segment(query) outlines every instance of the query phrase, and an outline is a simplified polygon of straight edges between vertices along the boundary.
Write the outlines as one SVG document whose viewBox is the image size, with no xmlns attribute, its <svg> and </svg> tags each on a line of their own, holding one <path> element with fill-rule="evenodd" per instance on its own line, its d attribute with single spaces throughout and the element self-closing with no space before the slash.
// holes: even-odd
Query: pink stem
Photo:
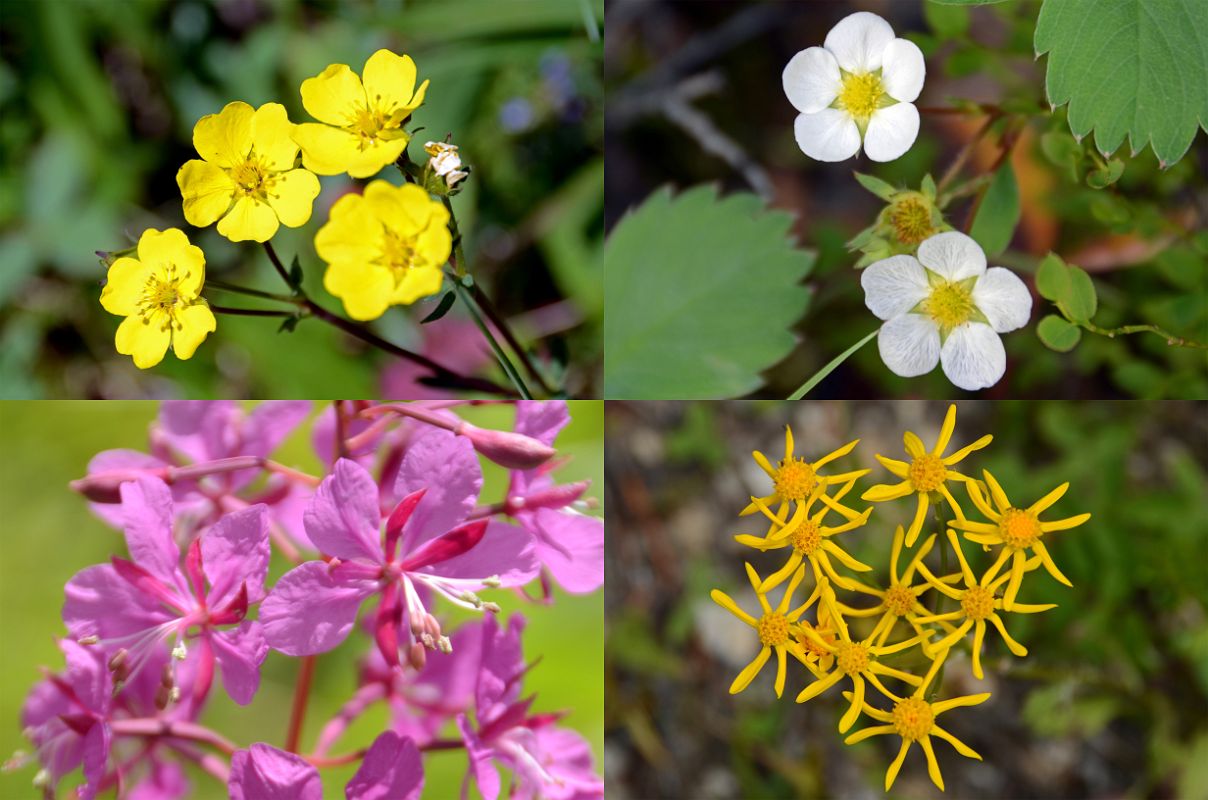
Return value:
<svg viewBox="0 0 1208 800">
<path fill-rule="evenodd" d="M 194 723 L 167 720 L 156 718 L 137 718 L 111 721 L 110 726 L 113 734 L 131 736 L 167 737 L 194 741 L 212 746 L 228 756 L 233 755 L 237 748 L 234 744 L 213 730 Z"/>
</svg>

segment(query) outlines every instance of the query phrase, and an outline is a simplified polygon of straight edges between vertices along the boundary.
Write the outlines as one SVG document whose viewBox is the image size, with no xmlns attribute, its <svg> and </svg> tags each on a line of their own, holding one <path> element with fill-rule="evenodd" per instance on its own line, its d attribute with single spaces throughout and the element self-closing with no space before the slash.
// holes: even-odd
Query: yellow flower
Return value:
<svg viewBox="0 0 1208 800">
<path fill-rule="evenodd" d="M 100 302 L 108 312 L 125 318 L 117 329 L 115 342 L 118 353 L 132 356 L 136 366 L 145 369 L 160 363 L 170 344 L 179 359 L 188 360 L 208 334 L 216 329 L 216 321 L 207 303 L 200 295 L 204 280 L 204 255 L 198 247 L 191 245 L 182 230 L 172 228 L 162 232 L 152 228 L 143 232 L 137 247 L 137 257 L 120 257 L 110 266 Z"/>
<path fill-rule="evenodd" d="M 753 451 L 753 458 L 773 481 L 774 492 L 767 496 L 756 498 L 741 512 L 740 517 L 752 514 L 759 510 L 756 500 L 766 505 L 780 503 L 776 517 L 784 519 L 790 504 L 796 504 L 796 510 L 785 529 L 791 531 L 803 520 L 807 512 L 810 499 L 814 496 L 852 520 L 857 514 L 853 510 L 840 506 L 833 500 L 825 495 L 825 486 L 845 483 L 867 474 L 870 470 L 866 469 L 830 476 L 822 476 L 817 473 L 822 466 L 851 452 L 860 440 L 855 440 L 813 462 L 794 456 L 794 442 L 791 427 L 786 425 L 785 444 L 785 455 L 775 467 L 760 451 Z"/>
<path fill-rule="evenodd" d="M 899 620 L 903 620 L 912 627 L 917 635 L 926 636 L 928 632 L 920 622 L 920 617 L 928 617 L 932 614 L 919 601 L 919 597 L 932 586 L 927 580 L 913 586 L 911 581 L 922 560 L 930 551 L 936 539 L 936 535 L 932 534 L 915 553 L 905 570 L 899 576 L 898 565 L 904 537 L 904 528 L 899 524 L 895 531 L 891 554 L 890 586 L 884 590 L 873 588 L 857 581 L 850 581 L 853 590 L 880 598 L 878 605 L 859 609 L 852 608 L 842 603 L 837 603 L 839 610 L 847 616 L 872 616 L 879 613 L 883 616 L 878 622 L 869 638 L 874 645 L 883 646 Z M 933 648 L 925 639 L 920 643 L 924 654 L 930 658 L 934 656 Z M 950 624 L 940 620 L 940 624 L 949 634 L 956 628 Z M 944 582 L 959 579 L 959 575 L 943 577 Z"/>
<path fill-rule="evenodd" d="M 983 471 L 986 483 L 997 509 L 991 507 L 974 481 L 968 481 L 966 485 L 974 504 L 993 524 L 963 520 L 952 521 L 952 526 L 966 532 L 965 538 L 985 546 L 999 544 L 1004 546 L 1004 552 L 1013 553 L 1010 575 L 1010 582 L 1004 596 L 1004 610 L 1011 611 L 1027 562 L 1026 552 L 1029 548 L 1039 557 L 1046 570 L 1057 580 L 1067 586 L 1073 586 L 1056 566 L 1041 538 L 1047 533 L 1074 528 L 1086 522 L 1091 516 L 1088 512 L 1064 519 L 1046 522 L 1039 520 L 1039 515 L 1059 500 L 1069 488 L 1068 482 L 1061 485 L 1027 508 L 1013 507 L 997 480 L 989 472 Z"/>
<path fill-rule="evenodd" d="M 367 60 L 360 78 L 344 64 L 329 65 L 322 73 L 301 83 L 301 94 L 304 108 L 321 123 L 302 123 L 295 127 L 294 140 L 301 146 L 304 166 L 318 174 L 331 175 L 346 172 L 354 177 L 370 177 L 397 159 L 406 147 L 411 136 L 401 126 L 423 102 L 428 84 L 427 79 L 416 89 L 416 66 L 409 56 L 399 56 L 385 49 L 376 52 Z"/>
<path fill-rule="evenodd" d="M 315 243 L 316 252 L 328 265 L 323 284 L 331 294 L 341 299 L 348 314 L 355 319 L 363 321 L 379 318 L 389 305 L 408 304 L 439 291 L 443 281 L 442 267 L 449 259 L 452 242 L 448 227 L 449 213 L 442 204 L 431 199 L 423 189 L 412 184 L 396 187 L 382 179 L 367 185 L 363 195 L 348 194 L 340 198 L 332 208 L 329 220 L 317 233 Z"/>
<path fill-rule="evenodd" d="M 766 592 L 780 583 L 797 569 L 803 559 L 808 559 L 817 582 L 821 582 L 825 576 L 842 588 L 851 590 L 850 582 L 836 573 L 829 556 L 833 556 L 850 569 L 858 571 L 871 571 L 871 567 L 855 559 L 829 537 L 863 526 L 871 513 L 871 508 L 848 519 L 846 523 L 836 526 L 824 526 L 822 522 L 828 513 L 835 508 L 824 503 L 819 511 L 811 517 L 808 512 L 816 500 L 820 500 L 825 494 L 813 494 L 806 502 L 797 505 L 803 512 L 794 516 L 787 525 L 784 520 L 785 513 L 778 517 L 758 498 L 753 501 L 759 510 L 774 524 L 766 538 L 742 534 L 734 536 L 737 542 L 763 551 L 791 547 L 792 551 L 788 560 L 782 568 L 765 579 L 759 590 Z M 839 489 L 833 498 L 837 507 L 841 498 L 855 486 L 853 479 Z"/>
<path fill-rule="evenodd" d="M 299 146 L 291 139 L 292 125 L 282 104 L 268 103 L 255 110 L 245 102 L 232 102 L 219 113 L 202 117 L 194 127 L 193 142 L 202 159 L 187 161 L 177 173 L 177 182 L 182 193 L 185 219 L 192 225 L 204 227 L 218 221 L 217 232 L 232 241 L 268 241 L 277 231 L 280 224 L 298 228 L 310 219 L 313 201 L 320 189 L 318 179 L 308 170 L 294 168 Z"/>
<path fill-rule="evenodd" d="M 845 622 L 836 604 L 833 591 L 824 584 L 820 584 L 821 600 L 839 634 L 839 640 L 830 642 L 815 635 L 813 631 L 803 628 L 801 632 L 817 646 L 834 656 L 833 667 L 829 675 L 820 678 L 799 693 L 795 702 L 804 703 L 832 687 L 845 676 L 851 679 L 854 691 L 854 698 L 850 707 L 840 720 L 838 731 L 843 734 L 854 724 L 863 703 L 866 680 L 887 694 L 879 676 L 884 675 L 917 686 L 920 678 L 880 663 L 876 658 L 906 649 L 926 638 L 921 635 L 886 647 L 873 644 L 870 637 L 858 642 L 852 640 Z"/>
<path fill-rule="evenodd" d="M 925 678 L 911 697 L 905 699 L 885 691 L 886 696 L 895 702 L 892 713 L 876 709 L 864 702 L 859 703 L 861 710 L 870 717 L 885 724 L 862 729 L 846 738 L 844 743 L 851 745 L 875 735 L 898 733 L 902 740 L 899 752 L 886 772 L 885 791 L 889 791 L 893 784 L 911 745 L 917 741 L 923 748 L 927 758 L 929 774 L 936 786 L 943 792 L 943 781 L 930 738 L 936 736 L 947 741 L 963 756 L 981 761 L 981 756 L 950 733 L 937 725 L 935 721 L 940 714 L 957 707 L 978 705 L 992 696 L 987 693 L 958 697 L 930 704 L 922 697 L 947 655 L 946 651 L 935 659 Z M 848 692 L 845 697 L 852 698 Z"/>
<path fill-rule="evenodd" d="M 763 613 L 758 620 L 744 611 L 725 593 L 715 589 L 711 593 L 712 599 L 758 632 L 761 648 L 754 660 L 743 669 L 733 682 L 729 690 L 732 695 L 743 691 L 760 671 L 774 650 L 778 660 L 775 690 L 778 697 L 782 695 L 786 674 L 786 655 L 791 652 L 805 663 L 805 656 L 800 651 L 800 647 L 791 637 L 791 629 L 801 616 L 817 599 L 821 589 L 820 585 L 806 602 L 792 611 L 788 611 L 792 595 L 804 576 L 804 569 L 800 569 L 793 577 L 779 605 L 774 610 L 767 600 L 766 593 L 758 588 L 761 581 L 751 564 L 747 563 L 746 568 L 748 578 L 759 600 Z"/>
<path fill-rule="evenodd" d="M 876 485 L 868 489 L 862 496 L 863 501 L 882 502 L 918 494 L 916 513 L 906 534 L 905 547 L 913 547 L 921 530 L 925 513 L 930 504 L 942 498 L 947 501 L 958 519 L 963 519 L 963 512 L 945 484 L 948 480 L 955 479 L 969 482 L 969 477 L 949 469 L 971 453 L 988 445 L 994 437 L 987 435 L 946 457 L 942 454 L 948 445 L 955 426 L 956 406 L 952 404 L 947 413 L 937 443 L 929 453 L 917 435 L 908 431 L 904 435 L 904 443 L 907 454 L 913 459 L 908 463 L 876 455 L 877 460 L 896 477 L 903 479 L 901 483 Z"/>
<path fill-rule="evenodd" d="M 984 676 L 979 660 L 988 620 L 996 627 L 1012 653 L 1020 658 L 1027 655 L 1027 649 L 1009 635 L 996 609 L 1022 613 L 1036 613 L 1055 608 L 1056 604 L 1014 604 L 1008 609 L 1004 607 L 1004 599 L 994 597 L 997 589 L 1012 576 L 1010 572 L 997 577 L 1009 553 L 1005 550 L 978 582 L 964 557 L 955 531 L 948 529 L 947 534 L 959 561 L 966 588 L 962 591 L 949 586 L 931 573 L 924 564 L 919 563 L 918 568 L 932 586 L 946 595 L 960 602 L 960 610 L 918 618 L 918 622 L 924 623 L 963 619 L 960 625 L 943 639 L 933 645 L 935 649 L 947 649 L 968 632 L 973 626 L 972 664 L 974 676 L 980 681 Z M 1038 566 L 1039 559 L 1033 559 L 1025 565 L 1026 570 Z"/>
</svg>

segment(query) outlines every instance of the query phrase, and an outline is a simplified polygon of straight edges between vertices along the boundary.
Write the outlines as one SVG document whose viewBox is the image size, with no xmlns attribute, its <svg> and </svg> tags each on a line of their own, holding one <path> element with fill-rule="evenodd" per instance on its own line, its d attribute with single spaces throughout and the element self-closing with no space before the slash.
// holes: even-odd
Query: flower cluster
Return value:
<svg viewBox="0 0 1208 800">
<path fill-rule="evenodd" d="M 981 654 L 988 623 L 994 627 L 1012 654 L 1023 657 L 1028 651 L 1007 633 L 1004 616 L 1045 611 L 1055 606 L 1017 602 L 1024 577 L 1041 567 L 1063 584 L 1071 585 L 1051 559 L 1043 536 L 1083 524 L 1089 513 L 1052 521 L 1039 518 L 1069 489 L 1065 483 L 1030 505 L 1014 505 L 992 474 L 983 470 L 982 480 L 954 469 L 993 440 L 989 434 L 948 454 L 956 419 L 956 406 L 950 406 L 935 444 L 929 450 L 915 433 L 904 433 L 906 460 L 875 456 L 896 481 L 866 488 L 860 499 L 878 504 L 911 497 L 915 505 L 909 527 L 897 526 L 893 536 L 886 579 L 879 585 L 867 578 L 873 568 L 855 559 L 837 542 L 839 535 L 867 526 L 873 507 L 857 512 L 846 498 L 867 469 L 826 476 L 818 471 L 823 465 L 854 450 L 856 441 L 816 460 L 795 456 L 792 432 L 786 429 L 786 456 L 775 464 L 756 451 L 754 458 L 772 481 L 773 494 L 754 498 L 742 515 L 758 512 L 771 524 L 761 535 L 739 534 L 738 543 L 764 552 L 792 547 L 787 562 L 775 561 L 764 579 L 749 562 L 744 566 L 760 609 L 751 615 L 721 590 L 713 590 L 712 598 L 756 631 L 759 650 L 753 661 L 732 681 L 731 694 L 745 690 L 775 652 L 777 662 L 774 688 L 778 698 L 784 693 L 790 657 L 801 664 L 811 681 L 795 697 L 802 704 L 842 683 L 851 687 L 837 730 L 845 735 L 863 715 L 877 723 L 846 736 L 847 745 L 880 734 L 898 734 L 902 743 L 885 776 L 888 792 L 912 744 L 923 747 L 932 781 L 943 791 L 944 786 L 933 749 L 933 737 L 945 740 L 965 757 L 981 757 L 936 722 L 940 713 L 989 700 L 989 692 L 938 700 L 944 666 L 953 647 L 970 651 L 973 678 L 984 679 Z M 990 553 L 990 564 L 978 575 L 962 550 L 961 536 Z M 803 603 L 794 607 L 792 597 L 809 574 L 812 590 Z M 921 540 L 930 510 L 937 530 Z M 847 520 L 837 525 L 825 524 L 830 514 Z M 841 574 L 831 559 L 861 577 Z M 850 605 L 838 596 L 836 588 L 848 593 Z M 957 496 L 966 496 L 972 502 L 963 507 Z M 950 555 L 959 569 L 948 572 Z"/>
<path fill-rule="evenodd" d="M 586 799 L 604 794 L 586 740 L 557 724 L 563 713 L 534 713 L 532 696 L 522 697 L 523 676 L 532 668 L 522 648 L 524 586 L 537 581 L 541 604 L 554 602 L 553 583 L 569 593 L 594 593 L 603 583 L 603 520 L 585 513 L 587 483 L 558 483 L 555 439 L 570 420 L 566 402 L 517 402 L 513 431 L 480 428 L 458 417 L 456 400 L 391 404 L 338 401 L 314 420 L 313 443 L 326 474 L 308 475 L 269 456 L 312 413 L 309 402 L 265 402 L 248 413 L 235 402 L 165 402 L 151 431 L 148 452 L 114 449 L 97 455 L 73 488 L 90 500 L 98 517 L 124 533 L 125 553 L 75 574 L 65 585 L 63 671 L 46 675 L 30 692 L 20 718 L 41 766 L 33 783 L 51 798 L 63 776 L 81 768 L 83 799 L 117 786 L 119 796 L 173 798 L 190 793 L 183 765 L 192 762 L 224 783 L 232 799 L 323 798 L 321 768 L 360 762 L 344 791 L 347 798 L 418 798 L 424 784 L 423 753 L 458 748 L 468 752 L 470 778 L 487 800 L 501 794 L 500 765 L 511 771 L 512 796 Z M 240 744 L 201 723 L 220 677 L 223 693 L 240 706 L 255 702 L 265 659 L 284 656 L 303 658 L 284 742 Z M 300 725 L 316 657 L 346 642 L 363 653 L 353 693 L 308 751 L 300 748 Z M 350 725 L 379 702 L 387 708 L 387 723 L 369 748 L 344 755 L 328 755 Z M 482 504 L 483 458 L 508 472 L 500 501 Z M 471 612 L 471 620 L 454 627 L 445 613 L 454 606 Z M 267 580 L 274 557 L 292 565 L 277 581 Z"/>
<path fill-rule="evenodd" d="M 307 224 L 321 187 L 317 175 L 346 174 L 354 178 L 373 177 L 390 164 L 404 165 L 411 134 L 405 127 L 424 100 L 429 81 L 417 84 L 417 68 L 411 57 L 381 49 L 370 56 L 359 76 L 344 64 L 333 64 L 300 85 L 302 107 L 319 122 L 293 123 L 281 103 L 267 103 L 257 108 L 238 100 L 196 122 L 192 142 L 200 158 L 187 161 L 176 174 L 186 222 L 201 229 L 217 223 L 217 232 L 231 241 L 269 243 L 281 225 L 294 228 Z M 323 286 L 343 303 L 348 315 L 362 321 L 380 317 L 390 305 L 406 305 L 440 291 L 453 246 L 448 206 L 439 198 L 453 194 L 468 174 L 454 144 L 428 143 L 429 162 L 419 174 L 403 169 L 404 186 L 377 179 L 360 194 L 347 194 L 337 202 L 315 238 L 315 251 L 327 265 Z M 205 281 L 205 256 L 180 229 L 144 231 L 137 245 L 137 257 L 122 254 L 110 263 L 101 302 L 109 313 L 124 317 L 116 335 L 116 348 L 144 369 L 159 363 L 170 346 L 179 359 L 188 359 L 216 325 L 210 305 L 201 296 Z"/>
</svg>

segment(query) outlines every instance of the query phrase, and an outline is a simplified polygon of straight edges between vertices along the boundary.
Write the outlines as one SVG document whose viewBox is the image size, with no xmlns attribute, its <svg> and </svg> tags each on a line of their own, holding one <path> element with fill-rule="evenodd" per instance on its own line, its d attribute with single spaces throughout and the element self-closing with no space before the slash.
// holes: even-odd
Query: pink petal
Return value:
<svg viewBox="0 0 1208 800">
<path fill-rule="evenodd" d="M 266 401 L 257 405 L 243 425 L 243 446 L 238 454 L 243 455 L 268 456 L 277 448 L 310 413 L 312 406 L 311 400 L 290 400 L 288 401 Z"/>
<path fill-rule="evenodd" d="M 515 432 L 532 437 L 547 445 L 552 445 L 558 433 L 571 421 L 566 402 L 561 400 L 547 401 L 528 401 L 522 400 L 516 402 Z"/>
<path fill-rule="evenodd" d="M 482 486 L 482 472 L 474 449 L 470 441 L 444 430 L 429 428 L 420 433 L 410 445 L 400 467 L 395 489 L 396 496 L 403 497 L 424 487 L 428 491 L 411 517 L 404 534 L 404 552 L 411 552 L 424 542 L 451 530 L 467 518 L 475 506 Z"/>
<path fill-rule="evenodd" d="M 387 731 L 376 738 L 366 754 L 360 767 L 346 787 L 345 794 L 347 800 L 418 800 L 423 787 L 424 777 L 420 753 L 412 740 Z"/>
<path fill-rule="evenodd" d="M 112 738 L 108 723 L 97 722 L 84 738 L 82 755 L 85 784 L 77 790 L 79 800 L 92 800 L 96 795 L 107 771 Z"/>
<path fill-rule="evenodd" d="M 105 655 L 99 648 L 81 645 L 70 639 L 63 639 L 58 643 L 64 655 L 67 667 L 64 678 L 71 686 L 76 696 L 91 710 L 102 715 L 106 714 L 110 706 L 112 685 Z"/>
<path fill-rule="evenodd" d="M 247 602 L 255 604 L 264 598 L 264 582 L 269 563 L 271 551 L 268 535 L 268 510 L 265 505 L 259 504 L 226 515 L 201 535 L 200 542 L 203 570 L 211 588 L 207 596 L 207 605 L 212 609 L 220 609 L 238 592 L 241 585 L 247 583 Z"/>
<path fill-rule="evenodd" d="M 492 710 L 498 711 L 497 707 L 512 705 L 520 695 L 520 677 L 525 669 L 521 640 L 521 634 L 525 625 L 524 616 L 514 613 L 510 618 L 506 629 L 501 630 L 493 617 L 488 617 L 484 620 L 482 654 L 475 699 L 479 726 L 487 724 Z"/>
<path fill-rule="evenodd" d="M 490 522 L 481 540 L 470 550 L 422 570 L 431 574 L 449 578 L 477 580 L 498 576 L 503 587 L 521 586 L 536 576 L 540 569 L 534 537 L 522 528 L 503 522 Z"/>
<path fill-rule="evenodd" d="M 380 529 L 381 516 L 377 486 L 368 472 L 356 462 L 341 458 L 336 464 L 333 471 L 318 487 L 311 505 L 304 515 L 306 531 L 311 541 L 322 553 L 344 559 L 363 558 L 380 564 L 383 560 Z"/>
<path fill-rule="evenodd" d="M 530 780 L 533 785 L 521 787 L 521 797 L 525 788 L 531 789 L 534 797 L 544 797 L 550 800 L 597 800 L 603 797 L 603 781 L 595 772 L 591 748 L 585 739 L 573 730 L 547 725 L 533 730 L 534 749 L 539 760 L 556 782 L 552 784 L 546 781 Z M 528 776 L 521 773 L 522 785 Z"/>
<path fill-rule="evenodd" d="M 336 459 L 335 437 L 336 431 L 334 406 L 329 405 L 320 413 L 311 427 L 311 444 L 323 464 L 332 465 Z M 355 452 L 351 453 L 350 457 L 365 466 L 372 466 L 376 448 L 380 441 L 380 436 L 375 436 L 372 441 L 368 442 Z M 350 420 L 345 433 L 348 438 L 354 437 L 369 428 L 373 422 L 360 418 Z"/>
<path fill-rule="evenodd" d="M 234 422 L 243 415 L 237 404 L 232 401 L 181 400 L 163 402 L 160 408 L 156 435 L 173 450 L 192 462 L 201 462 L 226 457 L 237 444 Z"/>
<path fill-rule="evenodd" d="M 493 750 L 475 735 L 465 715 L 458 715 L 457 724 L 465 743 L 469 764 L 470 773 L 473 777 L 484 800 L 497 800 L 500 790 L 500 778 L 493 762 L 494 754 Z"/>
<path fill-rule="evenodd" d="M 62 611 L 62 619 L 74 639 L 95 634 L 104 639 L 124 636 L 151 628 L 173 618 L 172 614 L 165 610 L 155 598 L 140 592 L 118 574 L 112 565 L 106 564 L 89 567 L 79 572 L 69 580 L 64 589 L 66 599 Z"/>
<path fill-rule="evenodd" d="M 378 582 L 363 580 L 340 582 L 329 575 L 329 566 L 321 561 L 312 561 L 301 565 L 287 573 L 278 581 L 260 607 L 259 618 L 266 640 L 272 648 L 291 656 L 309 655 L 329 650 L 340 644 L 352 630 L 361 602 L 378 590 Z"/>
<path fill-rule="evenodd" d="M 604 584 L 604 523 L 602 519 L 548 509 L 539 509 L 531 518 L 531 528 L 537 536 L 536 556 L 550 571 L 557 582 L 566 591 L 573 594 L 591 593 Z"/>
<path fill-rule="evenodd" d="M 246 705 L 254 699 L 260 680 L 260 666 L 266 658 L 269 648 L 259 623 L 245 619 L 238 628 L 214 632 L 210 637 L 215 656 L 222 671 L 222 682 L 227 692 L 238 705 Z"/>
<path fill-rule="evenodd" d="M 231 769 L 228 787 L 230 800 L 322 800 L 322 781 L 316 768 L 300 756 L 282 751 L 263 743 L 255 743 L 247 750 L 237 750 L 231 760 Z"/>
<path fill-rule="evenodd" d="M 116 449 L 102 452 L 93 457 L 88 466 L 87 471 L 88 476 L 99 476 L 109 472 L 125 472 L 133 470 L 152 470 L 166 466 L 165 462 L 148 454 L 128 449 Z M 95 502 L 89 504 L 90 510 L 107 524 L 119 529 L 123 526 L 124 514 L 122 505 L 116 502 L 106 503 Z"/>
<path fill-rule="evenodd" d="M 136 481 L 123 484 L 120 488 L 122 502 L 125 536 L 131 557 L 134 562 L 170 586 L 180 586 L 180 551 L 173 537 L 173 502 L 168 486 L 163 481 L 153 478 L 140 478 Z"/>
<path fill-rule="evenodd" d="M 177 762 L 159 759 L 153 754 L 147 758 L 150 762 L 150 771 L 143 779 L 130 789 L 126 796 L 127 800 L 177 800 L 190 794 L 190 784 L 181 766 Z"/>
</svg>

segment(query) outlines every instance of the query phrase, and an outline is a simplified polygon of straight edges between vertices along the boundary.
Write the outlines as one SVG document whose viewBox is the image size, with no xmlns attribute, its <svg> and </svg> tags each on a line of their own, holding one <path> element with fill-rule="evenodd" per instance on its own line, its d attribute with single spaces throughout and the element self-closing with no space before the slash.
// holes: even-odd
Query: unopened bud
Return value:
<svg viewBox="0 0 1208 800">
<path fill-rule="evenodd" d="M 563 508 L 577 501 L 590 486 L 590 481 L 582 481 L 574 483 L 554 486 L 531 494 L 523 498 L 523 509 L 530 510 L 541 508 L 558 509 Z"/>
<path fill-rule="evenodd" d="M 120 486 L 124 483 L 137 480 L 141 476 L 157 474 L 155 470 L 115 469 L 89 475 L 83 478 L 70 481 L 69 486 L 72 490 L 95 502 L 106 504 L 121 503 Z"/>
<path fill-rule="evenodd" d="M 484 429 L 463 421 L 458 427 L 456 433 L 466 436 L 471 442 L 477 452 L 499 465 L 509 469 L 533 469 L 544 463 L 554 456 L 556 451 L 535 438 L 512 432 Z"/>
<path fill-rule="evenodd" d="M 411 666 L 418 671 L 423 669 L 426 663 L 426 649 L 420 642 L 413 642 L 410 647 L 408 653 L 408 660 Z"/>
</svg>

